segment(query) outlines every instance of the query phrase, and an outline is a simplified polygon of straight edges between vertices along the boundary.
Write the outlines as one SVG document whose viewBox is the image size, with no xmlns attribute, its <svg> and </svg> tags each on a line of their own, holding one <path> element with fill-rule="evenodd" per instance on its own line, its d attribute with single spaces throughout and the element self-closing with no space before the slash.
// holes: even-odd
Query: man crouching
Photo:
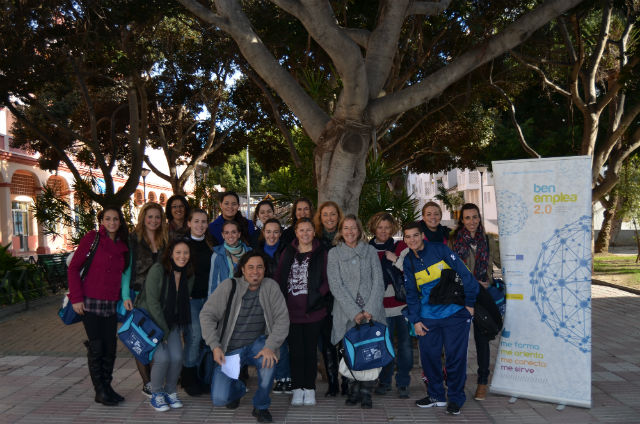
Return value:
<svg viewBox="0 0 640 424">
<path fill-rule="evenodd" d="M 222 372 L 221 366 L 225 363 L 225 356 L 240 355 L 240 366 L 251 365 L 256 366 L 258 377 L 258 388 L 253 398 L 253 414 L 259 422 L 272 422 L 272 417 L 268 409 L 271 402 L 269 395 L 273 381 L 273 375 L 278 358 L 279 348 L 288 335 L 290 323 L 286 303 L 278 284 L 273 280 L 265 277 L 265 260 L 261 253 L 252 250 L 241 257 L 234 279 L 223 280 L 208 299 L 200 314 L 203 339 L 212 349 L 214 361 L 218 364 L 214 370 L 211 391 L 213 406 L 225 406 L 230 409 L 237 409 L 241 397 L 246 394 L 246 385 L 242 380 L 231 378 Z"/>
</svg>

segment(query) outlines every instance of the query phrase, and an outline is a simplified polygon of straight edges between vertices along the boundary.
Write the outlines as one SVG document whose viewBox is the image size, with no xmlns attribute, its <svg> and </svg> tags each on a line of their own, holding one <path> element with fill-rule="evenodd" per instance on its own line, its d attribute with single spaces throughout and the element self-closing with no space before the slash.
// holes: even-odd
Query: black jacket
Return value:
<svg viewBox="0 0 640 424">
<path fill-rule="evenodd" d="M 314 238 L 308 272 L 308 285 L 307 312 L 318 310 L 325 307 L 330 311 L 333 301 L 331 293 L 323 296 L 320 292 L 320 288 L 323 283 L 328 284 L 326 273 L 327 261 L 327 251 L 319 240 Z M 280 285 L 282 291 L 286 298 L 288 283 L 288 279 L 295 256 L 298 252 L 298 243 L 296 238 L 290 245 L 286 246 L 280 256 L 278 268 L 275 274 L 274 278 Z"/>
</svg>

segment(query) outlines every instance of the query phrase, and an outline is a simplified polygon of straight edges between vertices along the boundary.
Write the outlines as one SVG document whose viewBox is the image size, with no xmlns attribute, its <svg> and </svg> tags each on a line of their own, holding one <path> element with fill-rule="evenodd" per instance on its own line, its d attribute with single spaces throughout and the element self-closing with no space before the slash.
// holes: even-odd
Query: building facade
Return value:
<svg viewBox="0 0 640 424">
<path fill-rule="evenodd" d="M 11 147 L 11 128 L 15 120 L 6 108 L 0 108 L 0 243 L 4 246 L 11 243 L 10 250 L 12 254 L 20 256 L 31 256 L 37 254 L 52 253 L 72 249 L 70 228 L 60 228 L 59 232 L 63 234 L 59 237 L 45 236 L 41 227 L 34 217 L 32 207 L 36 198 L 42 191 L 44 186 L 52 187 L 56 193 L 73 207 L 75 194 L 73 189 L 74 181 L 73 175 L 67 167 L 61 164 L 58 170 L 54 173 L 40 169 L 38 165 L 39 155 Z M 168 198 L 173 194 L 171 184 L 150 172 L 145 181 L 141 180 L 132 198 L 134 216 L 145 201 L 159 202 L 164 207 Z M 146 153 L 161 172 L 169 171 L 162 151 L 148 151 Z M 95 176 L 100 184 L 102 176 L 101 171 L 77 165 L 82 174 Z M 113 174 L 116 191 L 128 181 L 125 177 Z M 194 182 L 192 177 L 185 187 L 187 193 L 193 192 Z"/>
</svg>

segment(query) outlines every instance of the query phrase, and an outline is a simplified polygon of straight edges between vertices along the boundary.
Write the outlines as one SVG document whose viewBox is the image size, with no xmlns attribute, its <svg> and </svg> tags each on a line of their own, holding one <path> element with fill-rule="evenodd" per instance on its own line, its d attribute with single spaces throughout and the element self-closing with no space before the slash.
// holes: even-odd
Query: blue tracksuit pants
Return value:
<svg viewBox="0 0 640 424">
<path fill-rule="evenodd" d="M 463 308 L 449 317 L 438 319 L 428 319 L 422 318 L 421 322 L 428 328 L 427 335 L 419 337 L 420 354 L 424 373 L 428 380 L 428 395 L 435 400 L 443 402 L 447 400 L 444 389 L 441 356 L 444 347 L 446 362 L 448 397 L 448 401 L 456 404 L 461 408 L 466 399 L 464 388 L 466 380 L 467 354 L 470 327 L 472 318 L 467 309 Z"/>
</svg>

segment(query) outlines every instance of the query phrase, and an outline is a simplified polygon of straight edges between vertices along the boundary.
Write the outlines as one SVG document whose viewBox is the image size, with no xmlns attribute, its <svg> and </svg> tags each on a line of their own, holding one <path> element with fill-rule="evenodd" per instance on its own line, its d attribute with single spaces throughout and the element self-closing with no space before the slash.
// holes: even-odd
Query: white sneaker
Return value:
<svg viewBox="0 0 640 424">
<path fill-rule="evenodd" d="M 315 394 L 315 390 L 313 389 L 303 389 L 304 395 L 304 397 L 303 404 L 307 406 L 315 405 L 316 403 Z"/>
<path fill-rule="evenodd" d="M 291 403 L 292 406 L 299 406 L 303 405 L 304 401 L 304 390 L 302 389 L 293 389 L 293 395 Z"/>
</svg>

